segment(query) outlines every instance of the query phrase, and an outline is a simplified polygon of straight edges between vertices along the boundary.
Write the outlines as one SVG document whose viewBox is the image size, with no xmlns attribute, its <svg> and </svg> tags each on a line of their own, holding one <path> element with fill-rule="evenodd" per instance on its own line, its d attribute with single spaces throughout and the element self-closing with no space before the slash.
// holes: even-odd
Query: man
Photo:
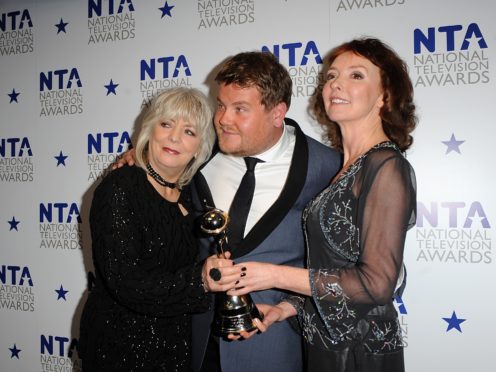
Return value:
<svg viewBox="0 0 496 372">
<path fill-rule="evenodd" d="M 193 202 L 198 210 L 206 210 L 212 206 L 227 212 L 246 170 L 244 157 L 255 157 L 261 161 L 255 167 L 255 189 L 242 240 L 232 245 L 232 259 L 239 263 L 247 261 L 255 261 L 303 267 L 304 245 L 301 223 L 301 213 L 307 202 L 328 184 L 339 168 L 340 160 L 338 153 L 304 135 L 296 122 L 285 117 L 291 103 L 292 83 L 288 72 L 271 53 L 259 52 L 246 52 L 235 55 L 224 64 L 215 79 L 219 86 L 216 111 L 214 121 L 220 151 L 215 154 L 194 179 Z M 271 326 L 270 331 L 241 341 L 227 341 L 210 335 L 213 316 L 213 311 L 193 316 L 193 336 L 192 351 L 194 372 L 239 372 L 247 371 L 302 372 L 301 338 L 287 321 Z M 265 290 L 250 294 L 255 303 L 277 304 L 287 294 L 276 290 Z M 205 258 L 213 253 L 207 239 L 202 239 L 201 258 Z"/>
</svg>

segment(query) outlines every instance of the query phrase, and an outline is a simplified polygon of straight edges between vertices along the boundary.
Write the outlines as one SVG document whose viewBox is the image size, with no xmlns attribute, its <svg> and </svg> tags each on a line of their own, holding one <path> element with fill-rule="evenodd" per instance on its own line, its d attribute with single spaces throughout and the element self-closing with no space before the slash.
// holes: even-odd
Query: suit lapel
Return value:
<svg viewBox="0 0 496 372">
<path fill-rule="evenodd" d="M 193 178 L 194 187 L 197 194 L 200 205 L 195 205 L 196 212 L 201 213 L 205 212 L 210 209 L 216 207 L 209 187 L 206 180 L 201 171 L 215 155 L 219 152 L 219 148 L 217 142 L 214 147 L 211 155 L 209 159 L 202 165 Z"/>
<path fill-rule="evenodd" d="M 295 127 L 295 145 L 290 167 L 285 184 L 278 198 L 265 214 L 261 218 L 245 237 L 237 248 L 233 252 L 233 258 L 241 257 L 250 252 L 262 243 L 276 228 L 295 204 L 305 184 L 308 168 L 308 144 L 305 136 L 296 122 L 287 118 L 285 120 L 286 125 L 290 125 Z"/>
<path fill-rule="evenodd" d="M 281 222 L 296 202 L 305 184 L 308 168 L 308 145 L 306 137 L 299 127 L 297 123 L 291 119 L 285 117 L 285 125 L 289 125 L 295 127 L 295 145 L 290 167 L 285 184 L 278 198 L 274 203 L 254 226 L 240 244 L 233 252 L 232 258 L 242 257 L 253 250 L 263 242 L 275 229 Z M 201 172 L 197 172 L 193 180 L 194 184 L 200 204 L 194 208 L 198 214 L 202 213 L 215 206 L 213 198 L 209 187 L 204 177 Z M 216 147 L 210 160 L 219 150 Z"/>
<path fill-rule="evenodd" d="M 207 210 L 215 207 L 214 201 L 207 183 L 205 177 L 199 171 L 193 178 L 194 184 L 200 204 L 199 206 L 195 206 L 199 212 L 206 212 Z"/>
</svg>

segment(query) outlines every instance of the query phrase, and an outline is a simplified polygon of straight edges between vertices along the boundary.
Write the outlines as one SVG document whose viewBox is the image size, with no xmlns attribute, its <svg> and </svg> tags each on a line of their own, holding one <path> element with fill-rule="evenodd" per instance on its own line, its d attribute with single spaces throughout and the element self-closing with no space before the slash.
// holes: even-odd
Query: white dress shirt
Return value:
<svg viewBox="0 0 496 372">
<path fill-rule="evenodd" d="M 288 175 L 295 144 L 295 135 L 293 127 L 284 125 L 282 136 L 276 144 L 265 152 L 254 156 L 265 162 L 256 163 L 255 176 L 256 182 L 253 199 L 247 220 L 244 237 L 276 200 L 282 191 Z M 219 152 L 201 171 L 204 176 L 210 189 L 216 208 L 228 212 L 232 201 L 240 183 L 246 171 L 246 165 L 243 157 L 228 155 Z"/>
</svg>

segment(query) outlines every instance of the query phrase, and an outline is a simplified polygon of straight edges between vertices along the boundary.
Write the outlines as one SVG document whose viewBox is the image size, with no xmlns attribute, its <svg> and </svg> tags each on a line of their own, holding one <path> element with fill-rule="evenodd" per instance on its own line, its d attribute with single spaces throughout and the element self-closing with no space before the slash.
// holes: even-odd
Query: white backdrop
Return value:
<svg viewBox="0 0 496 372">
<path fill-rule="evenodd" d="M 321 140 L 321 130 L 307 115 L 308 102 L 322 67 L 321 59 L 337 44 L 361 35 L 377 36 L 392 46 L 409 64 L 420 120 L 412 149 L 407 154 L 418 176 L 418 222 L 408 235 L 405 258 L 408 269 L 408 285 L 402 299 L 396 301 L 404 331 L 407 371 L 495 371 L 490 363 L 496 329 L 491 310 L 495 305 L 489 283 L 496 281 L 493 249 L 496 200 L 492 191 L 494 154 L 488 150 L 496 135 L 495 118 L 495 3 L 491 0 L 264 0 L 31 0 L 1 0 L 0 5 L 0 181 L 1 187 L 0 234 L 0 372 L 80 371 L 80 364 L 76 350 L 79 316 L 92 275 L 90 239 L 87 222 L 92 191 L 109 163 L 132 142 L 142 105 L 157 89 L 179 85 L 195 86 L 214 97 L 213 75 L 223 59 L 240 51 L 267 49 L 277 54 L 294 79 L 293 103 L 288 116 L 298 120 L 307 134 Z"/>
</svg>

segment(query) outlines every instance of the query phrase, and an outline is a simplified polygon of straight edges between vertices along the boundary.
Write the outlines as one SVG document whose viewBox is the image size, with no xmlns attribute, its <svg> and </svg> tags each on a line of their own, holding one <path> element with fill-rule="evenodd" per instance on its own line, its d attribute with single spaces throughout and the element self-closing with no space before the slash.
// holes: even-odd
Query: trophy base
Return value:
<svg viewBox="0 0 496 372">
<path fill-rule="evenodd" d="M 253 322 L 256 317 L 261 320 L 264 318 L 252 302 L 248 307 L 245 307 L 234 310 L 224 310 L 216 314 L 213 331 L 218 337 L 225 337 L 230 334 L 238 334 L 243 331 L 250 332 L 257 329 Z"/>
</svg>

